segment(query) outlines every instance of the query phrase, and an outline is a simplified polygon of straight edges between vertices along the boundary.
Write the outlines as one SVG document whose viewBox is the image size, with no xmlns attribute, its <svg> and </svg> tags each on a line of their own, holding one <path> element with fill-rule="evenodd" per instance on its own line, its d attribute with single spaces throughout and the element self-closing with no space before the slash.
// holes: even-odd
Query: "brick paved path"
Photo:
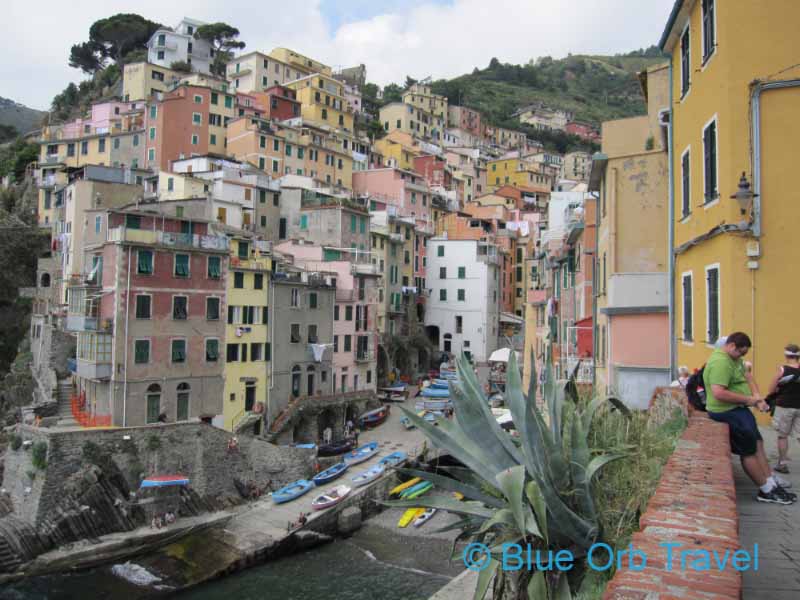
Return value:
<svg viewBox="0 0 800 600">
<path fill-rule="evenodd" d="M 743 471 L 738 461 L 734 458 L 734 470 L 737 493 L 737 504 L 740 519 L 739 528 L 741 545 L 751 551 L 754 543 L 759 543 L 759 571 L 745 571 L 743 579 L 743 600 L 795 600 L 800 598 L 800 502 L 788 506 L 760 503 L 755 500 L 756 488 Z M 793 491 L 800 494 L 800 441 L 791 439 L 789 455 L 793 459 L 789 464 L 791 474 L 782 476 L 793 482 Z M 762 426 L 761 430 L 769 460 L 774 465 L 777 455 L 775 432 L 768 426 Z"/>
</svg>

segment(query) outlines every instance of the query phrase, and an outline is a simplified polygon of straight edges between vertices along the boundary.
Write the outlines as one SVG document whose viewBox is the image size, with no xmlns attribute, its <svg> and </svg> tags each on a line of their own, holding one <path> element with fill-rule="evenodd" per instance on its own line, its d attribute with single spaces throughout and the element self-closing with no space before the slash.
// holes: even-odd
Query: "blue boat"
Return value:
<svg viewBox="0 0 800 600">
<path fill-rule="evenodd" d="M 439 388 L 431 386 L 423 389 L 421 393 L 421 397 L 432 398 L 448 398 L 450 395 L 449 388 Z"/>
<path fill-rule="evenodd" d="M 314 443 L 295 443 L 297 444 L 292 444 L 292 447 L 299 448 L 308 449 L 312 449 L 316 448 L 316 444 Z"/>
<path fill-rule="evenodd" d="M 378 464 L 382 466 L 387 468 L 396 466 L 406 460 L 407 456 L 405 452 L 401 451 L 397 451 L 388 455 L 380 460 Z"/>
<path fill-rule="evenodd" d="M 352 477 L 351 480 L 356 487 L 360 487 L 377 479 L 384 473 L 386 467 L 381 464 L 378 464 Z"/>
<path fill-rule="evenodd" d="M 340 462 L 317 474 L 313 479 L 314 484 L 319 486 L 334 480 L 343 474 L 348 468 L 349 464 L 345 462 Z"/>
<path fill-rule="evenodd" d="M 456 370 L 444 369 L 440 369 L 440 378 L 446 380 L 456 380 L 458 376 Z"/>
<path fill-rule="evenodd" d="M 350 452 L 343 457 L 344 461 L 349 465 L 357 464 L 366 461 L 378 452 L 378 446 L 377 442 L 371 442 Z"/>
<path fill-rule="evenodd" d="M 437 389 L 449 389 L 450 380 L 434 379 L 430 387 Z"/>
<path fill-rule="evenodd" d="M 424 416 L 424 420 L 431 423 L 435 423 L 436 421 L 436 415 L 432 412 L 426 412 Z"/>
<path fill-rule="evenodd" d="M 185 486 L 189 484 L 189 479 L 182 475 L 167 475 L 163 476 L 153 476 L 143 479 L 140 485 L 141 488 L 177 486 Z"/>
<path fill-rule="evenodd" d="M 273 501 L 278 504 L 288 502 L 301 496 L 314 487 L 313 482 L 306 480 L 299 480 L 272 493 Z"/>
</svg>

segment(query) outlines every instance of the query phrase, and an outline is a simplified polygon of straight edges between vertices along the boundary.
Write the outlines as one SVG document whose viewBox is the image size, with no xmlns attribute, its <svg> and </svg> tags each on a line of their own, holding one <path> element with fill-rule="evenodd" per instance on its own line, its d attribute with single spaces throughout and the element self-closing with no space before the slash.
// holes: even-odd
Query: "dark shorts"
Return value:
<svg viewBox="0 0 800 600">
<path fill-rule="evenodd" d="M 751 456 L 757 453 L 757 442 L 762 439 L 754 416 L 748 408 L 742 406 L 723 412 L 708 412 L 708 415 L 715 421 L 727 423 L 729 426 L 730 444 L 732 453 L 742 456 Z"/>
</svg>

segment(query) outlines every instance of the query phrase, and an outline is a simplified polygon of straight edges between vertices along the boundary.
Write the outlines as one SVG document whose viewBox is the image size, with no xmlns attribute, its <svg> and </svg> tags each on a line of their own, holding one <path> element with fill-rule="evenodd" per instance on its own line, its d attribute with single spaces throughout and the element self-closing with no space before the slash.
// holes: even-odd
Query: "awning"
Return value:
<svg viewBox="0 0 800 600">
<path fill-rule="evenodd" d="M 520 325 L 524 325 L 524 318 L 514 315 L 510 313 L 500 313 L 499 321 L 502 323 L 508 323 Z"/>
<path fill-rule="evenodd" d="M 507 363 L 509 360 L 511 349 L 509 348 L 502 348 L 493 352 L 490 356 L 488 360 L 490 362 L 502 362 Z M 520 359 L 520 353 L 516 352 L 518 362 Z"/>
</svg>

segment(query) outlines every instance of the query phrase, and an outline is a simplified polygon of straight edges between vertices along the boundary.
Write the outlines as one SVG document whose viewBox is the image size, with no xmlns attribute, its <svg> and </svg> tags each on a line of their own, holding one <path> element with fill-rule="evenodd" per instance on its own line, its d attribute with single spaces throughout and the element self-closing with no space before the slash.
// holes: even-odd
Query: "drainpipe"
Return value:
<svg viewBox="0 0 800 600">
<path fill-rule="evenodd" d="M 753 191 L 755 195 L 753 202 L 753 216 L 752 235 L 758 239 L 761 234 L 761 199 L 760 195 L 761 173 L 761 144 L 760 121 L 760 97 L 763 92 L 770 90 L 796 87 L 800 86 L 800 78 L 791 80 L 757 83 L 754 87 L 751 98 L 751 111 L 753 150 Z"/>
<path fill-rule="evenodd" d="M 131 263 L 132 247 L 128 245 L 128 262 L 127 271 L 125 325 L 125 342 L 123 364 L 124 375 L 123 386 L 123 427 L 127 426 L 127 363 L 129 342 L 128 337 L 130 298 L 130 281 Z"/>
<path fill-rule="evenodd" d="M 755 85 L 751 95 L 751 112 L 752 134 L 753 158 L 752 173 L 754 197 L 753 202 L 753 222 L 751 230 L 753 237 L 760 238 L 761 234 L 761 198 L 760 194 L 761 176 L 761 157 L 760 102 L 761 94 L 765 91 L 776 89 L 800 87 L 800 79 L 759 83 Z M 755 284 L 756 270 L 751 270 L 752 290 L 752 319 L 753 335 L 756 336 L 756 289 Z"/>
<path fill-rule="evenodd" d="M 676 362 L 677 350 L 675 326 L 675 267 L 674 240 L 675 232 L 674 215 L 675 209 L 674 204 L 675 200 L 674 181 L 675 177 L 674 160 L 674 142 L 673 138 L 674 118 L 673 104 L 674 100 L 673 71 L 672 53 L 669 57 L 669 120 L 667 128 L 668 136 L 668 171 L 669 175 L 668 190 L 668 274 L 669 281 L 668 290 L 668 301 L 670 376 L 670 380 L 676 376 Z"/>
</svg>

